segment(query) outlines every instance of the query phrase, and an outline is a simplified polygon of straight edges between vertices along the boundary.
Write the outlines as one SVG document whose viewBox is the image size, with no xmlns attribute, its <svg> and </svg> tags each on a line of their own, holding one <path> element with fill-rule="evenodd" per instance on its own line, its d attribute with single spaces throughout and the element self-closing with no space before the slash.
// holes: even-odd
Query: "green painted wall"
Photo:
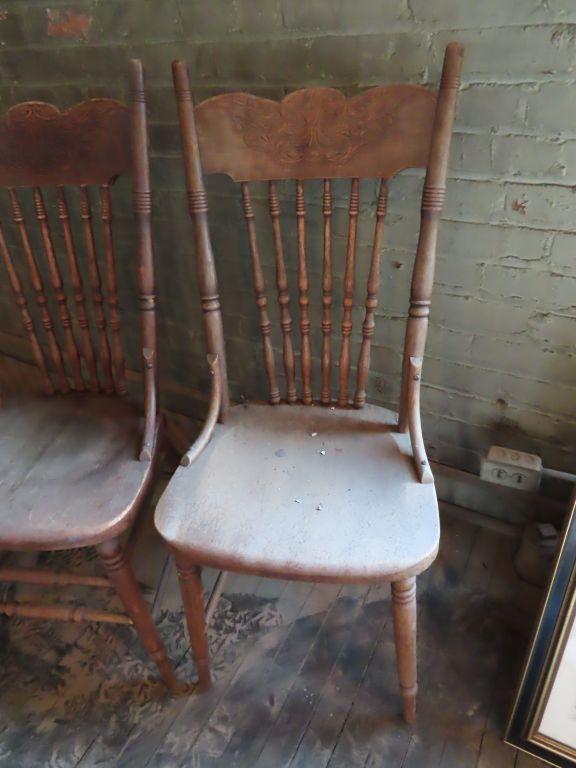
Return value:
<svg viewBox="0 0 576 768">
<path fill-rule="evenodd" d="M 0 5 L 0 100 L 3 107 L 24 99 L 44 99 L 64 107 L 87 97 L 102 95 L 125 97 L 126 59 L 141 56 L 147 69 L 155 199 L 155 231 L 163 377 L 166 401 L 172 408 L 189 408 L 181 388 L 206 387 L 202 339 L 170 77 L 170 61 L 177 57 L 187 58 L 197 99 L 228 89 L 246 89 L 275 98 L 304 85 L 332 85 L 353 93 L 362 86 L 398 80 L 437 84 L 444 45 L 453 38 L 465 42 L 467 49 L 444 221 L 442 228 L 424 381 L 424 429 L 432 458 L 477 471 L 479 454 L 493 442 L 541 453 L 546 465 L 573 471 L 576 430 L 576 263 L 573 255 L 576 245 L 576 7 L 554 0 L 486 0 L 480 4 L 455 0 L 215 0 L 138 0 L 42 3 L 14 0 Z M 235 396 L 264 394 L 257 323 L 241 211 L 231 183 L 223 179 L 209 182 L 212 221 L 230 355 L 230 375 Z M 395 404 L 410 272 L 417 235 L 419 173 L 403 173 L 392 185 L 382 274 L 383 287 L 370 384 L 371 399 L 386 404 Z M 30 355 L 3 280 L 0 292 L 0 327 L 3 349 L 24 358 Z M 122 200 L 117 229 L 122 279 L 134 276 L 134 258 L 129 246 L 128 187 L 119 190 Z M 320 216 L 309 228 L 313 320 L 320 310 Z M 267 277 L 273 278 L 271 242 L 262 187 L 253 192 Z M 347 186 L 337 184 L 337 296 L 341 296 Z M 365 275 L 373 220 L 365 211 L 360 221 L 360 275 Z M 306 195 L 311 215 L 319 213 L 320 186 L 312 184 Z M 364 296 L 358 288 L 354 318 L 357 344 Z M 127 290 L 122 293 L 127 319 L 135 317 L 135 302 Z M 375 185 L 367 182 L 361 193 L 365 209 L 374 198 Z M 293 209 L 293 188 L 282 187 L 284 206 Z M 131 361 L 137 362 L 136 335 L 127 335 Z M 295 241 L 286 236 L 286 249 L 294 268 Z M 289 273 L 295 296 L 295 269 Z"/>
</svg>

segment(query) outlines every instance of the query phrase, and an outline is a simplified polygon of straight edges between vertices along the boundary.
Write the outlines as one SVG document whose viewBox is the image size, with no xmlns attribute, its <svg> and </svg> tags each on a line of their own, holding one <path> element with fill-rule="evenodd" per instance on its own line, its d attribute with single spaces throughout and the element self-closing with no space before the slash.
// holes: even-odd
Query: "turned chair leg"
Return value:
<svg viewBox="0 0 576 768">
<path fill-rule="evenodd" d="M 162 678 L 171 691 L 177 692 L 180 687 L 162 641 L 131 567 L 126 558 L 125 553 L 118 540 L 114 539 L 97 545 L 97 550 L 107 574 L 117 591 L 127 613 L 131 619 L 143 645 L 151 657 L 156 663 Z"/>
<path fill-rule="evenodd" d="M 178 552 L 175 557 L 179 580 L 182 599 L 186 615 L 190 641 L 197 672 L 200 691 L 206 691 L 211 685 L 211 680 L 209 651 L 201 575 L 202 569 L 194 564 L 185 556 Z"/>
<path fill-rule="evenodd" d="M 407 723 L 413 723 L 416 715 L 417 670 L 416 629 L 417 620 L 416 608 L 416 580 L 415 577 L 392 583 L 392 592 L 394 628 L 398 673 L 403 700 L 404 718 Z"/>
</svg>

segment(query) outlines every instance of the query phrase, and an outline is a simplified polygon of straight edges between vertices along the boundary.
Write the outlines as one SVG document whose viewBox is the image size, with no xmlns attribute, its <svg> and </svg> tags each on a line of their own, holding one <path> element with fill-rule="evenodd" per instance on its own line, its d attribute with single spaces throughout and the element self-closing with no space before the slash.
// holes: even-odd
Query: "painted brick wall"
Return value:
<svg viewBox="0 0 576 768">
<path fill-rule="evenodd" d="M 558 0 L 353 0 L 102 0 L 69 4 L 14 1 L 0 5 L 0 99 L 3 107 L 26 98 L 50 100 L 63 107 L 79 99 L 105 94 L 123 97 L 126 59 L 137 55 L 145 61 L 149 85 L 163 376 L 170 405 L 186 408 L 181 388 L 206 386 L 201 350 L 201 332 L 170 79 L 170 61 L 178 56 L 188 59 L 196 95 L 200 99 L 224 89 L 246 88 L 275 98 L 306 85 L 332 85 L 353 93 L 362 86 L 398 80 L 437 84 L 444 45 L 453 38 L 464 42 L 467 49 L 445 215 L 441 233 L 425 374 L 424 429 L 432 458 L 477 471 L 479 454 L 493 442 L 539 452 L 547 465 L 574 471 L 576 432 L 576 232 L 576 5 Z M 217 179 L 209 184 L 212 220 L 229 341 L 230 373 L 235 396 L 264 394 L 263 385 L 253 385 L 260 362 L 258 330 L 242 221 L 231 183 Z M 395 404 L 409 278 L 417 232 L 420 173 L 404 173 L 393 183 L 383 271 L 383 292 L 374 349 L 370 396 L 376 402 Z M 320 228 L 310 225 L 313 319 L 319 317 Z M 0 331 L 22 337 L 17 318 L 2 288 Z M 270 244 L 263 189 L 254 192 L 262 246 Z M 346 186 L 337 184 L 339 214 L 334 218 L 340 246 L 345 236 Z M 129 224 L 120 219 L 121 272 L 133 276 L 133 259 L 122 231 Z M 360 228 L 360 255 L 368 253 L 373 219 L 364 213 Z M 307 202 L 317 214 L 320 190 L 312 184 Z M 362 192 L 364 205 L 374 200 L 375 185 L 367 183 Z M 359 287 L 354 320 L 359 329 L 363 296 Z M 264 246 L 266 277 L 272 278 L 272 254 Z M 285 204 L 293 207 L 293 189 L 282 187 Z M 294 267 L 294 239 L 287 236 L 286 246 Z M 126 314 L 134 315 L 134 304 L 126 293 Z M 129 338 L 130 353 L 136 361 L 136 338 Z M 366 258 L 361 258 L 360 273 L 367 274 Z M 342 278 L 343 252 L 336 268 Z"/>
</svg>

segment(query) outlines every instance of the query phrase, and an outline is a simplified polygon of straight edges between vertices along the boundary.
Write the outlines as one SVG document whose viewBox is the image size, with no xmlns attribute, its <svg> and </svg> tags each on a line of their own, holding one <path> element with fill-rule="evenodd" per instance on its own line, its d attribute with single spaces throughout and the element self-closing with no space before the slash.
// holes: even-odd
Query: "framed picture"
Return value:
<svg viewBox="0 0 576 768">
<path fill-rule="evenodd" d="M 506 742 L 559 768 L 576 767 L 576 491 L 572 498 L 570 511 L 553 570 L 548 590 L 531 644 L 507 731 Z"/>
</svg>

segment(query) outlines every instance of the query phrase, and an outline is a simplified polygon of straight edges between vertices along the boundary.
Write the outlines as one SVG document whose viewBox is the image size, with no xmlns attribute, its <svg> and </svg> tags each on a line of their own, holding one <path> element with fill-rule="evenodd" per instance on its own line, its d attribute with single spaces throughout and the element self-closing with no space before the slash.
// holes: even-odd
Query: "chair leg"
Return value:
<svg viewBox="0 0 576 768">
<path fill-rule="evenodd" d="M 416 606 L 416 578 L 411 578 L 392 583 L 392 593 L 395 643 L 399 678 L 403 701 L 404 718 L 407 723 L 413 723 L 416 715 L 417 670 L 416 629 L 417 619 Z"/>
<path fill-rule="evenodd" d="M 173 572 L 174 565 L 174 561 L 171 555 L 167 552 L 164 562 L 159 580 L 158 580 L 156 592 L 152 604 L 151 613 L 154 620 L 157 621 L 160 615 L 165 597 L 168 590 L 169 583 Z"/>
<path fill-rule="evenodd" d="M 182 599 L 186 615 L 191 646 L 197 672 L 200 691 L 206 691 L 211 685 L 211 678 L 209 652 L 203 595 L 203 591 L 201 575 L 202 569 L 193 563 L 184 555 L 177 553 L 175 557 L 179 580 Z"/>
<path fill-rule="evenodd" d="M 166 654 L 166 650 L 143 597 L 139 586 L 123 549 L 117 539 L 97 545 L 97 550 L 107 574 L 117 591 L 126 611 L 131 619 L 143 645 L 157 665 L 162 678 L 171 691 L 176 692 L 180 690 L 180 686 L 176 677 L 171 663 Z"/>
</svg>

